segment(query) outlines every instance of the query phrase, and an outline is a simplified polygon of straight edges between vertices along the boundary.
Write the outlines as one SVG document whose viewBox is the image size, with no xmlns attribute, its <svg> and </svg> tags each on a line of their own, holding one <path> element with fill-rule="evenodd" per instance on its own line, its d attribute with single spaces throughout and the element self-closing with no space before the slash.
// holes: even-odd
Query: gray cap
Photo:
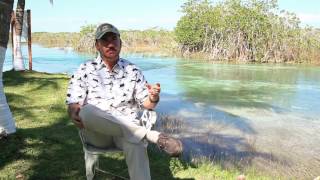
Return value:
<svg viewBox="0 0 320 180">
<path fill-rule="evenodd" d="M 116 34 L 120 36 L 120 32 L 119 31 L 116 27 L 111 24 L 107 23 L 102 23 L 104 24 L 99 25 L 96 30 L 95 37 L 95 39 L 99 39 L 103 37 L 103 35 L 109 32 L 111 32 Z"/>
</svg>

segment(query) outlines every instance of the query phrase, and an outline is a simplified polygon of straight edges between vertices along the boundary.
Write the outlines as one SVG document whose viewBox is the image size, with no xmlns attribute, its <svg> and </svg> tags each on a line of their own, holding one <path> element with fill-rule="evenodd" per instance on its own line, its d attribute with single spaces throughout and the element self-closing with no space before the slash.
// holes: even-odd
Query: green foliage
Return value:
<svg viewBox="0 0 320 180">
<path fill-rule="evenodd" d="M 203 45 L 203 39 L 208 37 L 205 36 L 206 32 L 207 29 L 209 25 L 208 22 L 209 22 L 207 18 L 209 18 L 212 12 L 208 11 L 212 8 L 211 7 L 208 1 L 190 0 L 182 6 L 182 12 L 186 14 L 178 21 L 175 31 L 177 39 L 178 42 L 183 44 L 183 46 L 187 46 L 191 49 L 198 49 L 202 47 Z"/>
<path fill-rule="evenodd" d="M 155 28 L 150 28 L 152 29 L 142 30 L 143 31 L 137 30 L 129 30 L 121 31 L 121 37 L 123 44 L 123 51 L 128 52 L 150 52 L 159 51 L 164 52 L 175 49 L 176 45 L 173 32 Z M 82 27 L 80 33 L 80 37 L 79 41 L 74 48 L 76 50 L 82 52 L 86 52 L 95 53 L 95 42 L 94 38 L 95 26 L 90 24 L 90 26 Z"/>
<path fill-rule="evenodd" d="M 155 53 L 170 54 L 174 52 L 177 48 L 177 44 L 174 38 L 174 32 L 165 30 L 154 27 L 156 28 L 152 28 L 144 30 L 127 30 L 121 31 L 121 37 L 123 44 L 123 52 L 128 53 L 132 52 L 147 53 Z M 92 53 L 92 54 L 96 53 L 94 33 L 95 33 L 96 25 L 92 24 L 90 25 L 82 26 L 79 33 L 66 33 L 62 32 L 58 33 L 38 32 L 32 34 L 34 42 L 43 45 L 47 47 L 73 47 L 73 49 L 79 52 Z"/>
<path fill-rule="evenodd" d="M 174 41 L 174 36 L 173 32 L 167 31 L 162 29 L 154 28 L 149 28 L 151 29 L 141 30 L 131 30 L 121 31 L 121 38 L 127 47 L 128 46 L 142 46 L 140 45 L 159 47 L 165 47 Z"/>
<path fill-rule="evenodd" d="M 32 33 L 32 40 L 34 43 L 38 43 L 46 47 L 73 47 L 77 45 L 79 41 L 80 37 L 79 33 L 61 32 L 57 33 L 39 32 L 34 32 L 36 33 Z"/>
<path fill-rule="evenodd" d="M 81 26 L 80 31 L 80 35 L 83 36 L 89 33 L 94 33 L 96 28 L 96 25 L 95 24 L 91 24 L 89 25 Z"/>
<path fill-rule="evenodd" d="M 214 4 L 207 0 L 189 0 L 181 7 L 184 14 L 178 22 L 175 31 L 176 39 L 179 44 L 181 49 L 185 52 L 203 52 L 209 55 L 209 59 L 222 60 L 259 61 L 259 62 L 280 61 L 280 62 L 312 59 L 316 59 L 320 53 L 310 56 L 302 56 L 301 49 L 305 51 L 312 49 L 314 51 L 319 50 L 319 41 L 316 41 L 315 36 L 310 36 L 310 30 L 302 29 L 299 27 L 300 21 L 295 14 L 284 11 L 279 11 L 276 0 L 226 0 Z M 303 39 L 305 33 L 309 34 L 308 38 L 311 38 L 313 43 L 305 44 L 306 39 Z"/>
</svg>

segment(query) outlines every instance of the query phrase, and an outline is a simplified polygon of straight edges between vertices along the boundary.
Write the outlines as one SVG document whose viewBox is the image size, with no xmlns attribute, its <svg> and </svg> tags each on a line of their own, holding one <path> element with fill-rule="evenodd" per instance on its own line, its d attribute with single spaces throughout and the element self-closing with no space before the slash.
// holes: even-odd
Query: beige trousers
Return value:
<svg viewBox="0 0 320 180">
<path fill-rule="evenodd" d="M 83 141 L 88 144 L 97 148 L 105 149 L 110 148 L 116 147 L 123 150 L 128 168 L 129 174 L 131 180 L 151 180 L 150 174 L 149 163 L 146 146 L 142 140 L 145 136 L 147 131 L 145 127 L 139 125 L 121 116 L 117 117 L 103 111 L 96 107 L 89 104 L 82 107 L 79 114 L 83 122 L 85 128 L 81 130 Z M 92 180 L 93 176 L 91 171 L 92 169 L 91 165 L 97 160 L 97 156 L 90 156 L 85 151 L 86 170 L 87 178 Z"/>
</svg>

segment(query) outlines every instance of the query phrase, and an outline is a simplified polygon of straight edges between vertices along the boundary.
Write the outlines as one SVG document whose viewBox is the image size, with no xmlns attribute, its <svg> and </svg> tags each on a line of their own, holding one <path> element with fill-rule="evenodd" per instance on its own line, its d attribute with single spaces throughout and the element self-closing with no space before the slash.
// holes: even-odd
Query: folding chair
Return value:
<svg viewBox="0 0 320 180">
<path fill-rule="evenodd" d="M 95 177 L 95 172 L 98 171 L 103 173 L 108 174 L 121 179 L 129 180 L 128 178 L 120 176 L 115 174 L 99 168 L 99 155 L 102 154 L 109 152 L 122 152 L 122 150 L 117 148 L 102 148 L 96 147 L 90 144 L 86 143 L 83 134 L 81 130 L 80 129 L 79 134 L 80 138 L 83 145 L 83 149 L 85 156 L 85 165 L 87 180 L 91 180 Z M 157 118 L 157 115 L 155 111 L 151 110 L 144 110 L 142 114 L 140 119 L 141 125 L 145 127 L 149 132 L 155 123 Z"/>
</svg>

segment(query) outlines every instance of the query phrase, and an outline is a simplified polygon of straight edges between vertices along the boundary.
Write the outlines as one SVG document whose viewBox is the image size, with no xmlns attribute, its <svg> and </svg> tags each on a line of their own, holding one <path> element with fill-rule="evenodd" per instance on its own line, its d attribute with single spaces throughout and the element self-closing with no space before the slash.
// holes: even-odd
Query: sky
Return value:
<svg viewBox="0 0 320 180">
<path fill-rule="evenodd" d="M 26 4 L 25 9 L 31 9 L 32 19 L 32 32 L 79 32 L 81 26 L 92 24 L 97 24 L 105 22 L 109 22 L 122 30 L 128 30 L 130 29 L 141 30 L 155 27 L 169 30 L 173 30 L 177 22 L 183 14 L 180 12 L 181 6 L 187 0 L 112 0 L 55 0 L 53 5 L 50 4 L 49 0 L 26 0 Z M 302 22 L 302 26 L 309 25 L 320 28 L 320 0 L 278 0 L 279 8 L 296 13 Z"/>
</svg>

